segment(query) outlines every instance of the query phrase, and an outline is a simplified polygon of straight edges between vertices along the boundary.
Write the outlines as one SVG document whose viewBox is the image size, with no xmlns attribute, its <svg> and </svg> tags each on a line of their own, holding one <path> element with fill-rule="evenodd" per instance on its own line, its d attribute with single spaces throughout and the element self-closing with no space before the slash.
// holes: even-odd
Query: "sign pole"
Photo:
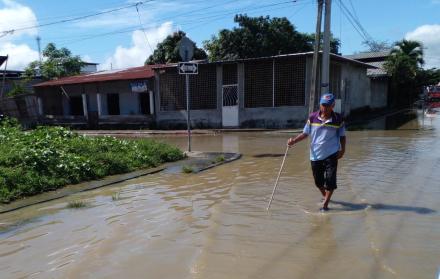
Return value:
<svg viewBox="0 0 440 279">
<path fill-rule="evenodd" d="M 190 104 L 189 79 L 189 75 L 187 74 L 185 74 L 186 92 L 187 111 L 187 126 L 188 144 L 188 152 L 191 152 L 191 137 L 190 118 Z"/>
<path fill-rule="evenodd" d="M 189 79 L 189 74 L 198 74 L 198 69 L 197 64 L 193 63 L 188 63 L 193 57 L 195 45 L 196 44 L 185 36 L 183 36 L 179 43 L 179 54 L 184 62 L 178 63 L 178 68 L 179 74 L 185 74 L 186 101 L 187 103 L 187 123 L 188 145 L 188 152 L 191 152 L 191 137 L 190 116 L 190 102 Z"/>
</svg>

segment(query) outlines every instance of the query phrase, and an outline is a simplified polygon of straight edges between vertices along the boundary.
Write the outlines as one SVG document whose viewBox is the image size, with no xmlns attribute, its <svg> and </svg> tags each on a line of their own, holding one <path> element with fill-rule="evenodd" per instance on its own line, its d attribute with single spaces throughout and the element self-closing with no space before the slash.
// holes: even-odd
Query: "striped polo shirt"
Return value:
<svg viewBox="0 0 440 279">
<path fill-rule="evenodd" d="M 310 150 L 310 160 L 315 161 L 322 160 L 339 151 L 340 149 L 340 137 L 345 136 L 345 127 L 343 118 L 339 113 L 332 112 L 331 118 L 324 121 L 319 115 L 320 113 L 319 111 L 311 113 L 309 117 L 307 122 L 303 130 L 303 133 L 309 135 L 311 139 Z"/>
</svg>

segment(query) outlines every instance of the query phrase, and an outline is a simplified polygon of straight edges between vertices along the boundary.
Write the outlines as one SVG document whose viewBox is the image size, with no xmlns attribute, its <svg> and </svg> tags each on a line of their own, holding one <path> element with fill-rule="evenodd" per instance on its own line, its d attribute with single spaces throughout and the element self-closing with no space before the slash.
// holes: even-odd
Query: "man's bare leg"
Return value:
<svg viewBox="0 0 440 279">
<path fill-rule="evenodd" d="M 334 190 L 325 190 L 325 195 L 323 204 L 323 208 L 324 210 L 328 210 L 328 205 L 329 203 Z"/>
<path fill-rule="evenodd" d="M 325 188 L 323 187 L 318 187 L 318 188 L 321 193 L 323 198 L 325 199 L 326 193 Z"/>
</svg>

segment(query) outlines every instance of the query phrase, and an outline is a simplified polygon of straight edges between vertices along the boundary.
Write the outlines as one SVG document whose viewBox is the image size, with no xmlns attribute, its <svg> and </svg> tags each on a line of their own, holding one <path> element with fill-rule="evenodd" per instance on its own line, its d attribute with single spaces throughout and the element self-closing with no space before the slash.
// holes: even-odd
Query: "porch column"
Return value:
<svg viewBox="0 0 440 279">
<path fill-rule="evenodd" d="M 41 116 L 44 114 L 43 108 L 43 104 L 42 99 L 41 97 L 37 97 L 38 109 L 38 115 Z"/>
<path fill-rule="evenodd" d="M 150 110 L 150 114 L 154 114 L 154 98 L 153 91 L 150 90 L 149 93 L 149 98 Z"/>
<path fill-rule="evenodd" d="M 101 94 L 99 93 L 97 93 L 97 104 L 98 116 L 99 118 L 102 114 L 101 99 Z"/>
<path fill-rule="evenodd" d="M 87 119 L 88 117 L 87 102 L 87 98 L 86 94 L 82 94 L 82 98 L 83 108 L 84 115 Z"/>
</svg>

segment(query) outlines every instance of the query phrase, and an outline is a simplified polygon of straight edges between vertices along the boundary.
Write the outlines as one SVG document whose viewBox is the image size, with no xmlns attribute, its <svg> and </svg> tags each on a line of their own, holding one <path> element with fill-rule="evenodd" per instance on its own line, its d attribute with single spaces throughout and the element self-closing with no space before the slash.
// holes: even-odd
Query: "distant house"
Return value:
<svg viewBox="0 0 440 279">
<path fill-rule="evenodd" d="M 199 127 L 281 128 L 298 127 L 303 125 L 308 113 L 312 58 L 313 52 L 274 56 L 213 62 L 199 64 L 199 74 L 190 76 L 190 101 L 192 126 Z M 370 81 L 366 75 L 367 69 L 374 67 L 359 61 L 332 54 L 331 61 L 330 91 L 336 95 L 337 101 L 337 110 L 345 115 L 356 109 L 370 104 Z M 185 127 L 186 107 L 184 76 L 178 74 L 177 64 L 155 67 L 156 75 L 155 91 L 156 123 L 159 128 Z"/>
<path fill-rule="evenodd" d="M 389 108 L 394 102 L 394 97 L 390 95 L 389 80 L 390 77 L 387 73 L 384 67 L 387 58 L 391 53 L 388 51 L 382 51 L 380 52 L 364 52 L 356 54 L 343 56 L 344 57 L 355 60 L 363 62 L 370 65 L 375 67 L 367 70 L 367 76 L 369 77 L 370 81 L 371 102 L 369 106 L 373 109 L 383 107 L 384 100 Z"/>
<path fill-rule="evenodd" d="M 200 128 L 245 127 L 266 128 L 277 128 L 298 127 L 303 125 L 308 113 L 312 57 L 313 52 L 226 61 L 208 62 L 199 61 L 198 75 L 191 75 L 189 79 L 191 118 L 192 127 Z M 177 63 L 166 65 L 151 65 L 120 70 L 93 73 L 44 82 L 34 86 L 41 105 L 40 110 L 46 121 L 63 124 L 92 124 L 96 126 L 116 125 L 121 126 L 136 125 L 169 129 L 186 127 L 186 109 L 185 76 L 178 74 Z M 370 80 L 367 76 L 367 70 L 375 67 L 363 62 L 332 54 L 331 61 L 330 91 L 337 96 L 337 110 L 346 115 L 356 109 L 371 105 L 372 100 Z M 386 100 L 377 105 L 386 106 Z"/>
<path fill-rule="evenodd" d="M 84 64 L 81 68 L 80 72 L 81 74 L 85 74 L 97 72 L 97 65 L 99 65 L 99 63 L 84 62 Z"/>
<path fill-rule="evenodd" d="M 51 122 L 61 124 L 86 124 L 97 125 L 116 124 L 125 125 L 133 123 L 140 125 L 151 125 L 154 111 L 153 101 L 154 73 L 150 66 L 143 66 L 127 69 L 106 71 L 80 75 L 43 82 L 34 86 L 37 95 L 41 105 L 40 110 L 43 115 L 46 122 Z"/>
</svg>

